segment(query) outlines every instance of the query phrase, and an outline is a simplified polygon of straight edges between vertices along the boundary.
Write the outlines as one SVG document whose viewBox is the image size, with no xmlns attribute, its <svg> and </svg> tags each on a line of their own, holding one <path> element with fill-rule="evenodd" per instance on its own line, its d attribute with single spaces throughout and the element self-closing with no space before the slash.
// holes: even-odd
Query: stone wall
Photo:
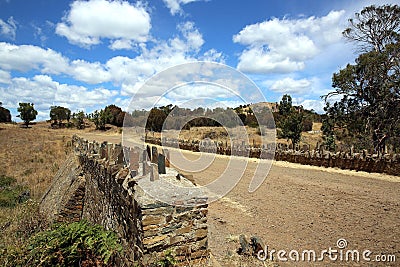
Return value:
<svg viewBox="0 0 400 267">
<path fill-rule="evenodd" d="M 270 144 L 264 147 L 257 147 L 241 145 L 227 146 L 220 142 L 216 142 L 209 147 L 202 147 L 203 143 L 196 141 L 178 140 L 165 138 L 161 141 L 159 138 L 147 137 L 146 142 L 159 145 L 174 147 L 197 152 L 201 151 L 215 153 L 223 155 L 229 155 L 242 156 L 265 159 L 273 159 L 279 161 L 285 161 L 307 165 L 321 166 L 326 167 L 336 167 L 336 168 L 370 172 L 384 173 L 392 175 L 400 175 L 400 154 L 368 154 L 365 150 L 361 153 L 355 153 L 352 151 L 346 151 L 332 152 L 324 150 L 322 145 L 311 151 L 309 146 L 304 146 L 296 150 L 290 149 L 284 144 L 277 144 L 276 149 L 274 144 Z"/>
<path fill-rule="evenodd" d="M 166 178 L 190 187 L 196 187 L 189 181 L 158 159 L 158 152 L 156 148 L 147 148 L 154 153 L 149 156 L 147 150 L 142 151 L 138 148 L 127 148 L 117 144 L 89 142 L 74 135 L 72 142 L 74 155 L 69 158 L 56 176 L 52 185 L 42 199 L 40 209 L 51 221 L 68 222 L 84 219 L 102 225 L 107 229 L 115 230 L 122 241 L 125 251 L 120 260 L 120 265 L 131 266 L 139 262 L 146 265 L 162 257 L 166 251 L 171 250 L 183 266 L 189 259 L 192 265 L 197 262 L 201 264 L 208 256 L 207 219 L 208 206 L 205 198 L 183 195 L 172 204 L 162 203 L 149 196 L 139 185 L 143 183 L 148 183 L 156 189 Z M 128 163 L 124 163 L 124 155 L 123 151 L 128 152 Z M 165 173 L 159 173 L 159 166 L 166 169 Z M 160 153 L 160 158 L 165 159 L 164 155 Z M 185 205 L 190 203 L 195 205 Z"/>
<path fill-rule="evenodd" d="M 58 222 L 68 221 L 71 222 L 80 220 L 82 216 L 83 200 L 85 192 L 85 180 L 82 174 L 82 170 L 79 164 L 78 158 L 72 155 L 70 155 L 66 160 L 53 179 L 52 184 L 44 195 L 40 204 L 40 208 L 43 214 L 45 214 L 48 220 Z"/>
</svg>

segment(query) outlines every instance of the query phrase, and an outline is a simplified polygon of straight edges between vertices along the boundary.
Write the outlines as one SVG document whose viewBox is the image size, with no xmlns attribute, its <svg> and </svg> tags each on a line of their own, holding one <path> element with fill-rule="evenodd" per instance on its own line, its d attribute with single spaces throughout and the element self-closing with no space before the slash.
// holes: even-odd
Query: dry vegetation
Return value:
<svg viewBox="0 0 400 267">
<path fill-rule="evenodd" d="M 58 170 L 59 166 L 63 163 L 67 149 L 65 145 L 72 135 L 72 131 L 60 131 L 49 129 L 49 124 L 45 123 L 39 123 L 28 128 L 22 128 L 17 124 L 0 124 L 0 160 L 2 164 L 0 166 L 0 175 L 16 178 L 18 184 L 29 188 L 31 200 L 14 207 L 1 207 L 0 220 L 0 227 L 1 231 L 0 240 L 0 244 L 5 247 L 19 248 L 24 246 L 25 242 L 30 235 L 44 228 L 46 224 L 39 218 L 37 202 L 50 184 L 53 176 Z M 14 252 L 8 252 L 11 256 Z M 15 251 L 15 255 L 19 252 Z"/>
<path fill-rule="evenodd" d="M 12 177 L 16 178 L 19 183 L 26 186 L 30 189 L 31 195 L 35 200 L 39 199 L 49 185 L 54 175 L 65 159 L 67 151 L 66 143 L 70 140 L 73 133 L 73 130 L 57 130 L 49 129 L 49 124 L 45 123 L 39 123 L 28 128 L 22 128 L 16 124 L 0 124 L 0 136 L 1 134 L 0 145 L 1 149 L 0 154 L 0 159 L 2 163 L 0 166 L 0 173 Z"/>
<path fill-rule="evenodd" d="M 160 138 L 161 136 L 169 138 L 177 138 L 183 140 L 201 140 L 207 137 L 218 142 L 230 144 L 230 139 L 231 137 L 233 143 L 241 144 L 243 138 L 238 128 L 232 129 L 232 133 L 230 137 L 229 135 L 226 130 L 222 127 L 193 127 L 188 130 L 177 131 L 179 130 L 169 130 L 165 131 L 161 134 L 156 132 L 148 134 L 151 136 Z M 310 145 L 312 149 L 315 148 L 316 144 L 323 142 L 322 135 L 321 131 L 320 131 L 322 123 L 318 123 L 314 122 L 313 124 L 312 133 L 302 132 L 302 136 L 300 142 L 300 147 L 305 144 Z M 251 144 L 259 145 L 261 142 L 261 136 L 257 133 L 258 129 L 245 126 L 246 130 L 248 134 L 249 142 Z M 277 142 L 287 144 L 291 142 L 286 139 L 276 139 Z"/>
</svg>

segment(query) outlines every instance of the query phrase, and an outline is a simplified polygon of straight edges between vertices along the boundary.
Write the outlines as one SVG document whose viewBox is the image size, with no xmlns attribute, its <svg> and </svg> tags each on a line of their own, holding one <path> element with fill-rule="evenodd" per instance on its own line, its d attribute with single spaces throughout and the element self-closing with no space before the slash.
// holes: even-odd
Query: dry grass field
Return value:
<svg viewBox="0 0 400 267">
<path fill-rule="evenodd" d="M 73 135 L 74 130 L 60 130 L 50 129 L 48 123 L 40 123 L 32 125 L 27 129 L 15 124 L 0 124 L 0 133 L 1 137 L 0 142 L 0 160 L 2 164 L 0 166 L 0 173 L 9 176 L 16 178 L 19 183 L 30 188 L 31 196 L 35 199 L 39 199 L 50 183 L 54 175 L 65 159 L 65 156 L 68 151 L 66 145 Z"/>
</svg>

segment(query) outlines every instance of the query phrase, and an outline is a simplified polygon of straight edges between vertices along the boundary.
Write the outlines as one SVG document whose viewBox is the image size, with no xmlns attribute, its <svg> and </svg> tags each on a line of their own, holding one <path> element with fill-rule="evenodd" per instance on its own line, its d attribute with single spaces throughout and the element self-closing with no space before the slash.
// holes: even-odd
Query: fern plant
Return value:
<svg viewBox="0 0 400 267">
<path fill-rule="evenodd" d="M 93 225 L 86 221 L 81 221 L 68 224 L 62 224 L 54 225 L 51 230 L 38 233 L 31 238 L 26 256 L 22 260 L 21 265 L 28 266 L 41 266 L 45 267 L 49 266 L 111 266 L 110 260 L 118 253 L 122 251 L 122 247 L 119 242 L 119 240 L 114 232 L 104 230 L 101 225 Z"/>
</svg>

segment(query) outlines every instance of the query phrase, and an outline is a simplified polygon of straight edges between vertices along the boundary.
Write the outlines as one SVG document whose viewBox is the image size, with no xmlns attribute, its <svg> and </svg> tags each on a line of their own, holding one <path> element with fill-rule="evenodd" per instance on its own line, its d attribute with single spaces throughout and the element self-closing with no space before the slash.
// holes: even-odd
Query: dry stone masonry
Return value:
<svg viewBox="0 0 400 267">
<path fill-rule="evenodd" d="M 120 237 L 126 250 L 121 260 L 121 265 L 130 266 L 139 263 L 146 265 L 162 257 L 166 251 L 172 251 L 183 267 L 190 260 L 191 266 L 197 263 L 201 266 L 208 256 L 207 197 L 174 193 L 176 198 L 172 204 L 165 203 L 155 200 L 142 189 L 141 185 L 150 186 L 160 194 L 167 194 L 166 189 L 158 187 L 167 181 L 180 184 L 186 187 L 195 187 L 194 184 L 169 167 L 169 153 L 160 153 L 155 146 L 142 150 L 137 147 L 124 147 L 118 144 L 89 142 L 74 135 L 72 142 L 74 155 L 68 158 L 65 164 L 59 171 L 55 177 L 52 185 L 42 199 L 40 209 L 51 221 L 64 222 L 70 222 L 84 219 L 102 225 L 107 229 L 115 230 Z M 123 154 L 127 156 L 126 163 Z"/>
</svg>

